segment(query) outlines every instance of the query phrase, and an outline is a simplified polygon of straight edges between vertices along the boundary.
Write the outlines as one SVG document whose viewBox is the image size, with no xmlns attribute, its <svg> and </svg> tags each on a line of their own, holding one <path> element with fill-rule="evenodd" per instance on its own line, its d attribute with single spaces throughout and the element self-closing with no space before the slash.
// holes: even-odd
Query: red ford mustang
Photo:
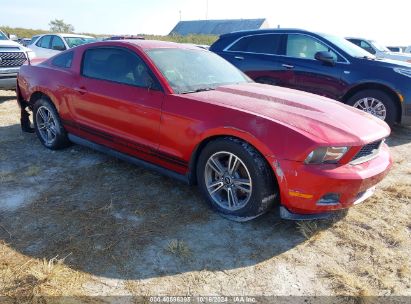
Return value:
<svg viewBox="0 0 411 304">
<path fill-rule="evenodd" d="M 247 220 L 262 214 L 275 203 L 280 204 L 281 217 L 291 219 L 308 219 L 328 216 L 334 210 L 346 208 L 362 201 L 371 195 L 375 186 L 387 173 L 392 163 L 388 148 L 384 141 L 391 131 L 384 122 L 363 112 L 329 99 L 299 91 L 254 83 L 232 65 L 213 53 L 192 46 L 156 41 L 123 40 L 88 44 L 72 49 L 40 63 L 33 62 L 23 66 L 18 77 L 18 98 L 22 111 L 22 127 L 29 130 L 27 108 L 33 111 L 34 129 L 43 145 L 50 149 L 60 149 L 72 142 L 93 148 L 199 186 L 206 199 L 220 213 L 235 220 Z"/>
</svg>

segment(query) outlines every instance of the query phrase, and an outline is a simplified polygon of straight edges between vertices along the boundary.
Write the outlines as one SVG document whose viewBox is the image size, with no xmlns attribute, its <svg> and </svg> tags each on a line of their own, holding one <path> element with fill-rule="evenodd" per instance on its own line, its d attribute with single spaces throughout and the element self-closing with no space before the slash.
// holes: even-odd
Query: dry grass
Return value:
<svg viewBox="0 0 411 304">
<path fill-rule="evenodd" d="M 25 173 L 26 177 L 27 176 L 33 177 L 36 176 L 40 173 L 41 169 L 39 166 L 34 165 L 30 165 L 27 169 L 27 171 Z"/>
<path fill-rule="evenodd" d="M 175 239 L 176 240 L 171 240 L 168 244 L 166 248 L 166 251 L 180 258 L 186 258 L 191 256 L 193 254 L 192 253 L 190 249 L 186 244 L 184 241 Z"/>
<path fill-rule="evenodd" d="M 57 256 L 48 260 L 46 259 L 37 259 L 29 258 L 9 248 L 7 243 L 1 242 L 0 245 L 0 295 L 13 298 L 19 303 L 30 303 L 40 296 L 50 296 L 79 295 L 78 286 L 85 282 L 85 276 L 78 272 L 72 270 L 68 265 L 64 264 L 65 258 L 59 259 Z"/>
<path fill-rule="evenodd" d="M 321 230 L 320 226 L 318 221 L 302 221 L 296 223 L 298 231 L 307 239 L 310 239 L 319 233 Z"/>
<path fill-rule="evenodd" d="M 320 272 L 330 281 L 335 293 L 343 295 L 381 295 L 400 294 L 406 290 L 411 288 L 410 265 L 411 260 L 409 255 L 410 245 L 410 230 L 406 227 L 410 222 L 411 214 L 410 205 L 410 195 L 411 187 L 407 184 L 397 184 L 383 188 L 365 204 L 352 208 L 345 219 L 334 223 L 332 227 L 322 233 L 322 237 L 309 244 L 313 250 L 325 253 L 326 258 L 321 260 Z M 299 229 L 306 238 L 318 234 L 318 225 L 307 224 L 299 225 Z"/>
<path fill-rule="evenodd" d="M 10 172 L 0 172 L 0 182 L 2 183 L 11 182 L 15 180 L 16 179 L 16 175 L 14 173 Z"/>
</svg>

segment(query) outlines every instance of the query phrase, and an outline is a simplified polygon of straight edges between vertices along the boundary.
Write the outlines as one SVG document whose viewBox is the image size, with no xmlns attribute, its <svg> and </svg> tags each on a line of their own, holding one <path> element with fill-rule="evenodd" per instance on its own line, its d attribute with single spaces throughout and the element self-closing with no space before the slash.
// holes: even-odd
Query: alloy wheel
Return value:
<svg viewBox="0 0 411 304">
<path fill-rule="evenodd" d="M 57 131 L 56 120 L 53 114 L 47 107 L 43 106 L 42 106 L 40 107 L 39 107 L 36 113 L 36 122 L 38 131 L 40 135 L 44 141 L 46 145 L 52 145 L 52 144 L 56 139 L 57 135 Z"/>
<path fill-rule="evenodd" d="M 237 156 L 229 152 L 217 152 L 210 157 L 207 161 L 205 168 L 204 176 L 207 190 L 214 202 L 227 211 L 234 211 L 242 208 L 249 202 L 252 192 L 252 180 L 248 169 L 242 160 Z"/>
<path fill-rule="evenodd" d="M 375 98 L 371 97 L 366 97 L 357 101 L 353 106 L 354 107 L 358 109 L 362 110 L 379 118 L 383 120 L 385 120 L 386 116 L 386 108 L 384 104 L 379 100 Z"/>
</svg>

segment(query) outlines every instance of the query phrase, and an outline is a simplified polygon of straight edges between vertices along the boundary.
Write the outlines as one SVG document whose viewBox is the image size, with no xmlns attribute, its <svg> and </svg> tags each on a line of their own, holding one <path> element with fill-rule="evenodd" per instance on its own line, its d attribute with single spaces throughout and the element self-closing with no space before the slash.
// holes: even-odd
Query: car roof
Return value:
<svg viewBox="0 0 411 304">
<path fill-rule="evenodd" d="M 93 38 L 95 37 L 85 35 L 77 34 L 72 34 L 62 33 L 58 33 L 54 35 L 58 35 L 64 37 L 74 37 L 89 38 Z"/>
<path fill-rule="evenodd" d="M 40 37 L 40 36 L 42 37 L 48 35 L 55 35 L 63 37 L 73 37 L 90 38 L 95 38 L 91 36 L 82 35 L 78 34 L 60 33 L 45 33 L 47 34 L 37 35 L 32 37 Z"/>
<path fill-rule="evenodd" d="M 241 36 L 254 34 L 273 33 L 287 33 L 291 32 L 304 33 L 311 33 L 315 34 L 316 33 L 312 32 L 302 29 L 296 28 L 267 28 L 269 29 L 265 29 L 249 30 L 237 31 L 221 35 L 221 37 L 236 36 Z"/>
<path fill-rule="evenodd" d="M 86 46 L 94 45 L 94 46 L 111 44 L 116 45 L 127 44 L 136 46 L 143 50 L 163 48 L 170 48 L 189 49 L 193 49 L 197 50 L 202 49 L 194 45 L 185 44 L 173 42 L 166 41 L 152 40 L 145 40 L 127 39 L 122 40 L 110 40 L 98 42 L 91 43 Z"/>
<path fill-rule="evenodd" d="M 361 40 L 370 41 L 372 40 L 358 37 L 345 37 L 345 39 L 352 39 Z"/>
</svg>

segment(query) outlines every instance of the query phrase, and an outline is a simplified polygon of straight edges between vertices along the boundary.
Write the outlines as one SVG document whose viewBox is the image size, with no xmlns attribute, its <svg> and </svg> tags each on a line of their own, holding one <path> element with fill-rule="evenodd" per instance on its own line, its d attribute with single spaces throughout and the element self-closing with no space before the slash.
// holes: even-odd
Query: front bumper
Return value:
<svg viewBox="0 0 411 304">
<path fill-rule="evenodd" d="M 290 214 L 301 215 L 317 214 L 317 219 L 320 214 L 342 209 L 348 208 L 355 204 L 359 203 L 366 199 L 372 194 L 374 186 L 384 178 L 392 165 L 392 160 L 390 155 L 388 146 L 384 143 L 378 155 L 374 158 L 364 163 L 356 165 L 344 164 L 346 165 L 307 165 L 301 162 L 285 160 L 279 160 L 272 159 L 270 162 L 276 175 L 280 190 L 281 203 L 287 210 Z M 334 204 L 324 204 L 318 201 L 328 194 L 338 194 L 339 198 Z"/>
<path fill-rule="evenodd" d="M 408 84 L 406 88 L 406 89 L 401 90 L 401 93 L 398 92 L 398 94 L 402 100 L 401 103 L 401 124 L 404 125 L 411 125 L 411 90 Z"/>
<path fill-rule="evenodd" d="M 17 73 L 7 74 L 1 74 L 0 72 L 0 89 L 5 90 L 14 90 L 16 87 L 17 81 L 16 83 L 17 77 Z"/>
</svg>

